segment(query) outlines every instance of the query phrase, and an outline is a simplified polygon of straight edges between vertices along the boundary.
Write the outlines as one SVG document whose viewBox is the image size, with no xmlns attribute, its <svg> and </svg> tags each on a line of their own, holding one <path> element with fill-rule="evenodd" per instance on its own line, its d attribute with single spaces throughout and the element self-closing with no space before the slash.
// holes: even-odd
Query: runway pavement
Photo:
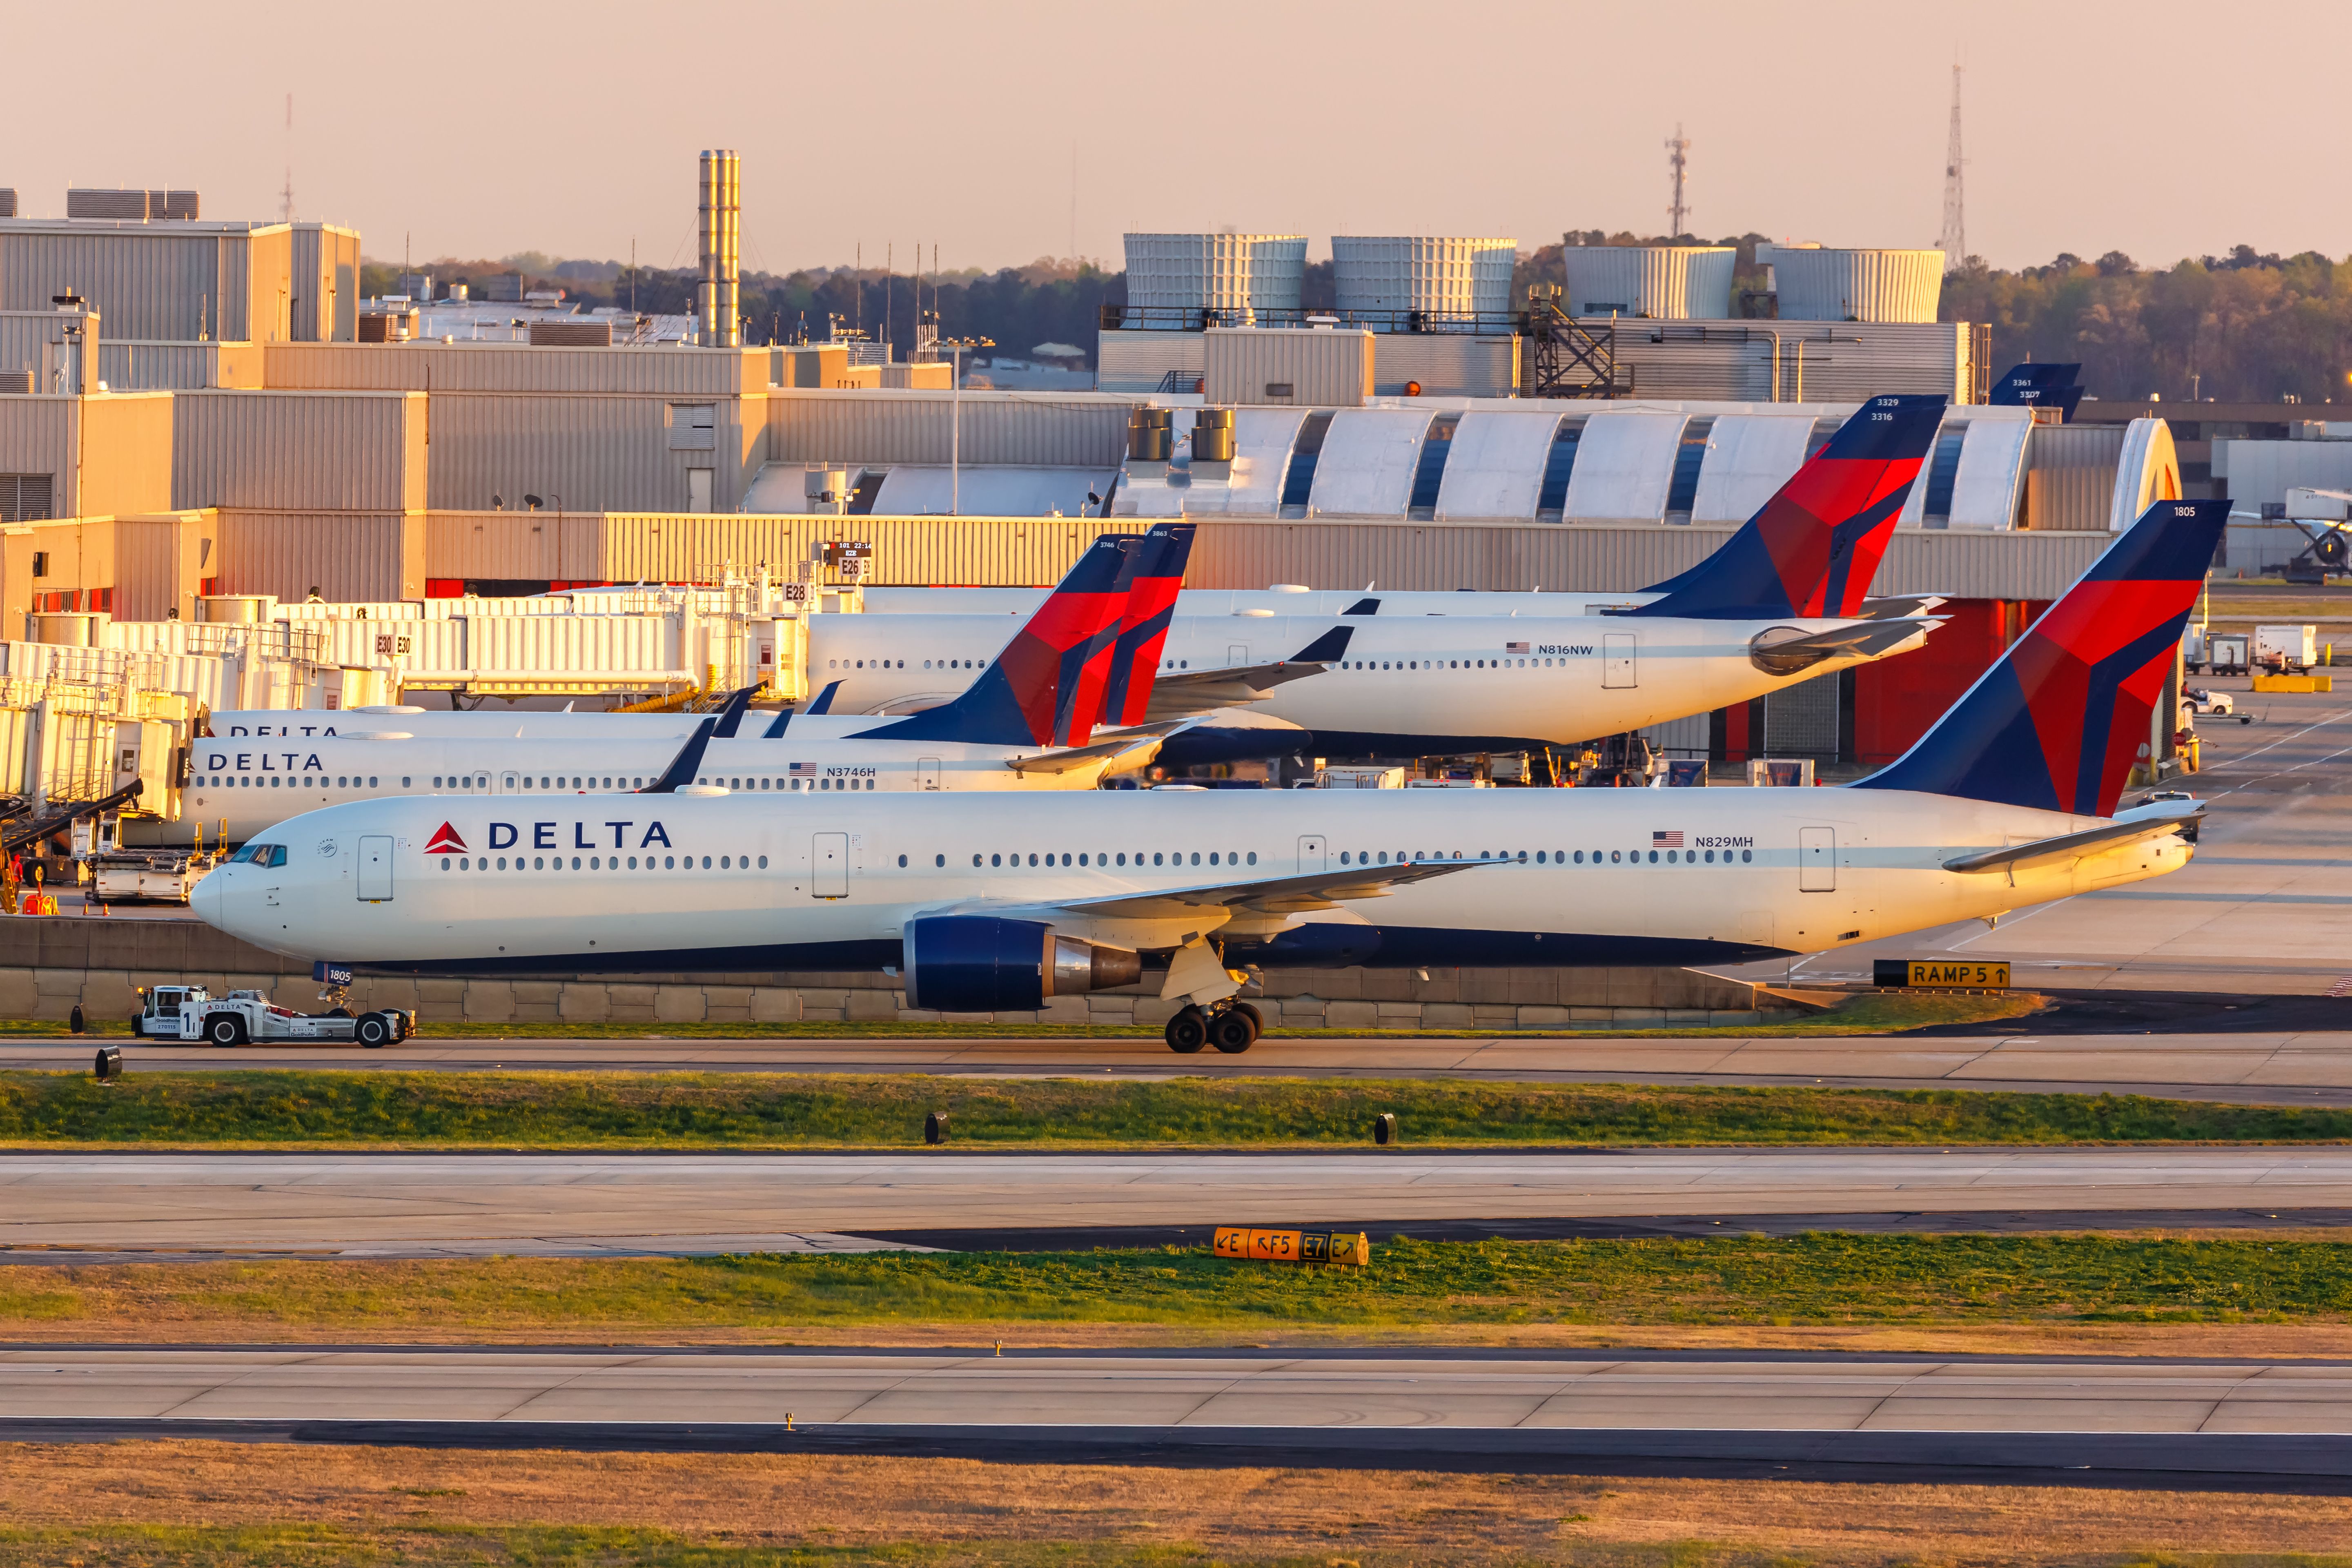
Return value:
<svg viewBox="0 0 2352 1568">
<path fill-rule="evenodd" d="M 1157 1039 L 422 1039 L 381 1051 L 345 1047 L 215 1048 L 125 1044 L 127 1070 L 302 1068 L 367 1070 L 713 1070 L 1142 1078 L 1244 1076 L 1357 1078 L 1432 1077 L 1528 1081 L 1636 1081 L 1675 1084 L 1786 1084 L 2118 1092 L 2286 1105 L 2352 1105 L 2352 1031 L 2169 1035 L 1928 1036 L 1638 1039 L 1498 1036 L 1457 1039 L 1264 1039 L 1245 1056 L 1176 1058 Z M 94 1047 L 88 1041 L 0 1043 L 0 1067 L 89 1069 Z"/>
<path fill-rule="evenodd" d="M 1281 1448 L 1425 1463 L 1449 1456 L 1641 1456 L 2329 1476 L 2352 1474 L 2352 1367 L 2340 1363 L 1726 1355 L 1062 1353 L 975 1356 L 957 1353 L 74 1349 L 0 1351 L 0 1439 L 79 1438 L 100 1435 L 273 1436 L 296 1439 L 770 1447 L 828 1438 L 886 1450 L 890 1441 L 961 1437 L 1003 1458 L 1031 1444 L 1087 1443 L 1100 1456 L 1130 1447 Z"/>
<path fill-rule="evenodd" d="M 57 1247 L 181 1258 L 251 1251 L 356 1257 L 657 1255 L 844 1249 L 915 1240 L 979 1247 L 991 1231 L 1021 1232 L 1024 1247 L 1051 1232 L 1164 1232 L 1168 1240 L 1221 1224 L 1380 1226 L 1433 1222 L 1832 1216 L 1843 1226 L 1999 1211 L 2013 1229 L 2039 1213 L 2067 1224 L 2144 1225 L 2152 1212 L 2179 1222 L 2307 1224 L 2311 1211 L 2352 1211 L 2352 1148 L 1803 1149 L 1469 1153 L 1427 1152 L 1237 1154 L 1004 1154 L 937 1151 L 837 1155 L 25 1154 L 0 1156 L 0 1244 L 18 1261 L 55 1259 Z"/>
</svg>

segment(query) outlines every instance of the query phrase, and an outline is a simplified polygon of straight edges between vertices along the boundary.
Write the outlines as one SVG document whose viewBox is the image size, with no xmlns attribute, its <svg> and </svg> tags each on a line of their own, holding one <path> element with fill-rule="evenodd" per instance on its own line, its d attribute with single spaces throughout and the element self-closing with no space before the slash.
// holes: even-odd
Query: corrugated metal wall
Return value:
<svg viewBox="0 0 2352 1568">
<path fill-rule="evenodd" d="M 2126 426 L 2088 425 L 2037 425 L 2031 428 L 2024 455 L 2025 526 L 2035 530 L 2107 530 L 2126 438 Z"/>
<path fill-rule="evenodd" d="M 114 525 L 114 615 L 118 622 L 163 622 L 168 612 L 176 608 L 184 618 L 194 618 L 193 599 L 215 552 L 217 516 L 205 510 L 119 517 Z"/>
<path fill-rule="evenodd" d="M 1142 531 L 1148 519 L 926 518 L 642 514 L 555 521 L 508 513 L 434 514 L 425 572 L 432 577 L 672 583 L 723 563 L 789 573 L 827 539 L 860 539 L 874 544 L 873 581 L 888 584 L 1033 585 L 1054 583 L 1098 533 Z M 1281 581 L 1328 588 L 1452 589 L 1635 591 L 1696 564 L 1733 533 L 1732 525 L 1441 524 L 1376 521 L 1201 520 L 1186 584 L 1204 588 L 1260 588 Z M 1970 533 L 1898 530 L 1875 583 L 1876 591 L 1990 598 L 2053 598 L 2085 569 L 2109 541 L 2104 532 Z"/>
<path fill-rule="evenodd" d="M 1516 336 L 1477 337 L 1448 333 L 1383 333 L 1375 335 L 1373 394 L 1385 396 L 1405 395 L 1407 382 L 1419 382 L 1423 396 L 1509 397 L 1517 387 L 1519 372 L 1519 341 Z"/>
<path fill-rule="evenodd" d="M 101 340 L 99 375 L 115 392 L 141 390 L 194 390 L 217 387 L 254 389 L 261 385 L 262 351 L 259 345 L 246 343 L 146 342 L 128 342 Z"/>
<path fill-rule="evenodd" d="M 1158 391 L 1172 371 L 1184 390 L 1191 390 L 1190 383 L 1205 374 L 1204 341 L 1200 332 L 1105 330 L 1098 332 L 1097 389 L 1105 394 L 1149 395 Z"/>
<path fill-rule="evenodd" d="M 765 392 L 770 382 L 770 353 L 764 348 L 733 352 L 688 348 L 530 347 L 524 344 L 467 343 L 433 342 L 402 344 L 272 343 L 265 365 L 266 384 L 272 388 L 409 390 L 442 392 L 584 393 L 715 397 Z"/>
<path fill-rule="evenodd" d="M 742 452 L 763 445 L 758 424 L 746 430 L 741 420 L 760 414 L 759 400 L 702 399 L 716 411 L 712 447 L 702 449 L 672 449 L 670 399 L 639 396 L 436 393 L 431 399 L 431 462 L 428 491 L 434 510 L 489 509 L 495 496 L 519 510 L 526 494 L 540 494 L 549 507 L 570 510 L 666 510 L 688 505 L 689 468 L 712 469 L 712 507 L 731 511 L 746 484 Z"/>
<path fill-rule="evenodd" d="M 47 395 L 15 395 L 0 396 L 0 473 L 51 475 L 54 506 L 60 513 L 74 510 L 77 464 L 75 458 L 77 398 Z"/>
<path fill-rule="evenodd" d="M 1211 405 L 1273 404 L 1313 407 L 1359 407 L 1375 381 L 1373 334 L 1351 330 L 1284 329 L 1213 329 L 1203 333 L 1205 396 Z"/>
<path fill-rule="evenodd" d="M 397 511 L 420 510 L 425 502 L 425 398 L 396 393 L 297 393 L 215 390 L 177 394 L 171 500 L 139 510 L 213 506 L 253 510 Z"/>
<path fill-rule="evenodd" d="M 268 594 L 299 601 L 315 586 L 322 598 L 336 600 L 380 600 L 423 596 L 425 529 L 423 512 L 265 511 L 222 508 L 219 514 L 218 575 L 224 594 Z"/>
<path fill-rule="evenodd" d="M 101 314 L 110 336 L 126 340 L 267 339 L 268 331 L 254 330 L 281 317 L 291 258 L 288 230 L 281 225 L 237 228 L 176 224 L 146 224 L 0 226 L 0 309 L 48 309 L 51 296 L 73 289 Z"/>
<path fill-rule="evenodd" d="M 1322 587 L 1351 587 L 1369 582 L 1392 589 L 1567 589 L 1633 592 L 1695 565 L 1729 537 L 1729 526 L 1491 525 L 1308 521 L 1203 521 L 1185 580 L 1192 588 L 1260 588 L 1280 581 Z M 1937 593 L 1964 597 L 2053 598 L 2080 575 L 2109 541 L 2107 535 L 2085 533 L 1960 533 L 1898 530 L 1874 584 L 1879 593 Z"/>
<path fill-rule="evenodd" d="M 172 509 L 176 398 L 171 393 L 91 395 L 81 402 L 81 485 L 77 510 L 82 515 L 152 512 Z"/>
<path fill-rule="evenodd" d="M 1614 324 L 1614 358 L 1618 366 L 1630 368 L 1639 397 L 1761 402 L 1857 403 L 1870 395 L 1895 393 L 1929 394 L 1966 404 L 1973 388 L 1973 343 L 1966 323 L 1796 322 L 1658 323 L 1620 321 Z M 1612 324 L 1596 320 L 1585 323 L 1597 329 Z M 1778 337 L 1777 396 L 1774 370 Z"/>
<path fill-rule="evenodd" d="M 956 399 L 949 394 L 871 392 L 849 395 L 780 390 L 767 395 L 768 461 L 877 466 L 949 463 Z M 966 392 L 961 396 L 961 461 L 978 465 L 1112 468 L 1125 458 L 1127 423 L 1133 401 L 1094 395 L 1039 395 Z"/>
<path fill-rule="evenodd" d="M 291 281 L 289 338 L 298 342 L 348 342 L 355 335 L 359 235 L 328 224 L 295 224 L 289 237 L 289 275 Z"/>
<path fill-rule="evenodd" d="M 467 669 L 484 671 L 534 670 L 664 671 L 682 668 L 678 620 L 674 616 L 513 616 L 484 615 L 467 617 Z"/>
<path fill-rule="evenodd" d="M 892 584 L 1025 585 L 1056 582 L 1097 536 L 1106 532 L 1137 533 L 1150 526 L 1145 520 L 859 518 L 772 516 L 669 515 L 604 518 L 600 581 L 681 581 L 697 567 L 730 562 L 747 568 L 764 563 L 781 571 L 796 566 L 827 540 L 854 538 L 873 543 L 875 581 Z M 436 564 L 433 575 L 461 575 Z"/>
</svg>

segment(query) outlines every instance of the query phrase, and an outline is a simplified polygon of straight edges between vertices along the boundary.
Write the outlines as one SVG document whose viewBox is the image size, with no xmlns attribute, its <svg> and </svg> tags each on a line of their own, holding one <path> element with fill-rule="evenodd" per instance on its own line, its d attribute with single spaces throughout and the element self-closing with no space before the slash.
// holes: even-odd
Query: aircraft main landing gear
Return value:
<svg viewBox="0 0 2352 1568">
<path fill-rule="evenodd" d="M 1238 1002 L 1208 1013 L 1197 1006 L 1186 1006 L 1166 1024 L 1165 1037 L 1171 1049 L 1181 1054 L 1193 1054 L 1213 1044 L 1222 1054 L 1240 1054 L 1248 1050 L 1263 1031 L 1263 1021 L 1255 1007 Z"/>
</svg>

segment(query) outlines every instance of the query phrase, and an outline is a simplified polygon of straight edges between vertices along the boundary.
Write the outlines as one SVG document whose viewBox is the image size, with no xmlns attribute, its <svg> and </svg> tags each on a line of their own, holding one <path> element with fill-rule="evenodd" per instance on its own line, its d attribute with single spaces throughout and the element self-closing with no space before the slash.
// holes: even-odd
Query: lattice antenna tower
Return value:
<svg viewBox="0 0 2352 1568">
<path fill-rule="evenodd" d="M 1691 143 L 1684 134 L 1682 123 L 1678 121 L 1675 135 L 1664 143 L 1668 151 L 1671 174 L 1672 201 L 1669 209 L 1670 220 L 1669 239 L 1677 237 L 1687 232 L 1686 226 L 1689 210 L 1685 198 L 1687 155 Z"/>
<path fill-rule="evenodd" d="M 281 221 L 291 223 L 294 216 L 294 195 L 291 168 L 293 121 L 293 95 L 289 92 L 286 99 L 286 116 L 287 162 L 284 184 L 281 195 L 282 213 Z"/>
<path fill-rule="evenodd" d="M 1937 246 L 1945 254 L 1948 273 L 1960 266 L 1968 254 L 1965 237 L 1964 171 L 1967 161 L 1963 155 L 1961 92 L 1962 68 L 1957 62 L 1953 68 L 1953 82 L 1941 233 Z"/>
</svg>

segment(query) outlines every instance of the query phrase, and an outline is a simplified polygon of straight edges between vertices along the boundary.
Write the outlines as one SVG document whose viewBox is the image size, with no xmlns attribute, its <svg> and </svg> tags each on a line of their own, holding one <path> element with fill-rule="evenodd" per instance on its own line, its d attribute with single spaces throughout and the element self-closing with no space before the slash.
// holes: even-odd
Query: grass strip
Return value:
<svg viewBox="0 0 2352 1568">
<path fill-rule="evenodd" d="M 1254 1332 L 1485 1325 L 1904 1325 L 2342 1322 L 2352 1313 L 2352 1244 L 2319 1241 L 2121 1237 L 2095 1234 L 1906 1236 L 1812 1233 L 1792 1236 L 1457 1243 L 1377 1240 L 1370 1267 L 1341 1270 L 1221 1261 L 1197 1248 L 1104 1249 L 1056 1254 L 916 1253 L 611 1259 L 251 1260 L 177 1264 L 27 1265 L 0 1269 L 0 1318 L 23 1337 L 115 1323 L 159 1338 L 183 1324 L 233 1325 L 259 1337 L 291 1330 L 396 1339 L 406 1333 L 521 1336 L 559 1326 L 568 1336 L 639 1340 L 725 1329 L 791 1336 L 794 1330 L 860 1325 L 1135 1323 Z"/>
<path fill-rule="evenodd" d="M 1364 1144 L 1376 1114 L 1396 1113 L 1406 1141 L 1418 1145 L 2023 1144 L 2173 1142 L 2305 1143 L 2352 1140 L 2352 1110 L 2173 1100 L 2137 1096 L 1790 1087 L 1592 1085 L 1416 1079 L 1184 1079 L 1153 1081 L 865 1075 L 260 1071 L 142 1072 L 103 1086 L 83 1073 L 0 1073 L 0 1144 L 254 1147 L 814 1148 L 918 1146 L 927 1111 L 947 1111 L 957 1144 L 984 1146 L 1233 1147 Z"/>
<path fill-rule="evenodd" d="M 1299 1039 L 1538 1037 L 1565 1034 L 1625 1038 L 1842 1037 L 1902 1033 L 1936 1026 L 1986 1022 L 2026 1016 L 2047 1004 L 2038 992 L 1972 995 L 1858 994 L 1828 1011 L 1754 1026 L 1627 1027 L 1607 1022 L 1517 1028 L 1328 1028 L 1276 1025 L 1266 1031 L 1266 1038 Z M 1139 1026 L 915 1021 L 694 1022 L 485 1022 L 427 1020 L 420 1023 L 417 1037 L 428 1039 L 589 1039 L 1160 1038 L 1160 1026 Z M 0 1019 L 0 1039 L 57 1039 L 66 1032 L 58 1020 Z M 130 1038 L 128 1021 L 92 1018 L 86 1026 L 86 1037 Z"/>
</svg>

